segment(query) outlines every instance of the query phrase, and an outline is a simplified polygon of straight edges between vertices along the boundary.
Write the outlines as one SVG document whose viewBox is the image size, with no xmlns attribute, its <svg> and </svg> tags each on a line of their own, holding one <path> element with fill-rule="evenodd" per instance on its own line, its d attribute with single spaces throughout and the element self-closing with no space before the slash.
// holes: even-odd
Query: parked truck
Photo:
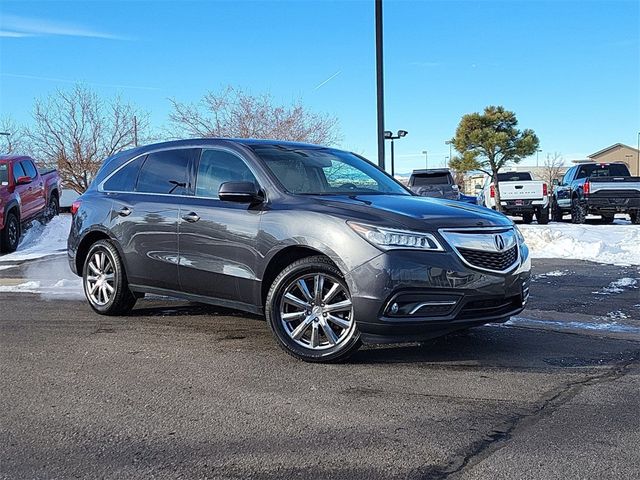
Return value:
<svg viewBox="0 0 640 480">
<path fill-rule="evenodd" d="M 439 168 L 437 169 L 426 169 L 414 170 L 410 177 L 408 185 L 411 190 L 418 195 L 430 197 L 453 200 L 460 200 L 459 186 L 455 184 L 452 174 L 448 168 Z"/>
<path fill-rule="evenodd" d="M 0 252 L 5 253 L 13 252 L 17 249 L 23 227 L 29 222 L 35 219 L 49 220 L 59 213 L 60 184 L 60 178 L 56 170 L 39 171 L 33 159 L 26 156 L 0 156 Z"/>
<path fill-rule="evenodd" d="M 640 177 L 632 177 L 625 163 L 583 163 L 572 167 L 567 171 L 562 180 L 554 189 L 551 208 L 553 221 L 561 221 L 565 212 L 570 212 L 572 222 L 577 224 L 584 223 L 587 215 L 592 214 L 601 215 L 603 223 L 612 223 L 616 213 L 628 213 L 633 224 L 640 224 Z"/>
<path fill-rule="evenodd" d="M 534 216 L 539 224 L 547 224 L 549 220 L 549 208 L 548 188 L 546 182 L 534 180 L 530 172 L 507 172 L 498 174 L 498 183 L 500 191 L 501 209 L 505 214 L 512 216 L 521 216 L 524 223 L 531 223 Z M 478 193 L 478 204 L 486 207 L 495 209 L 495 189 L 491 176 L 487 175 L 484 180 L 482 188 Z"/>
</svg>

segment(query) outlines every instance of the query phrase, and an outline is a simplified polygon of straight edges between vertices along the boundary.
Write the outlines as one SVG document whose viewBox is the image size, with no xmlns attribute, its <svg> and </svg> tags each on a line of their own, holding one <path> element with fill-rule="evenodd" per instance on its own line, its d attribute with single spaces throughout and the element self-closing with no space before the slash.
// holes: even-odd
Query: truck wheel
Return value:
<svg viewBox="0 0 640 480">
<path fill-rule="evenodd" d="M 282 350 L 299 359 L 310 362 L 334 362 L 346 359 L 361 346 L 360 335 L 355 321 L 350 291 L 341 273 L 329 259 L 323 256 L 314 256 L 301 259 L 286 267 L 273 282 L 267 295 L 265 313 L 270 328 Z"/>
<path fill-rule="evenodd" d="M 525 224 L 529 224 L 532 222 L 533 218 L 533 213 L 523 213 L 522 217 Z"/>
<path fill-rule="evenodd" d="M 129 312 L 135 304 L 137 299 L 129 289 L 124 267 L 119 254 L 114 245 L 109 240 L 99 240 L 91 246 L 84 263 L 83 272 L 83 283 L 85 295 L 92 309 L 101 315 L 122 315 Z"/>
<path fill-rule="evenodd" d="M 602 215 L 601 222 L 605 224 L 609 224 L 613 223 L 615 216 L 616 215 Z"/>
<path fill-rule="evenodd" d="M 562 222 L 563 220 L 563 213 L 562 211 L 557 204 L 555 200 L 553 202 L 552 200 L 551 211 L 551 217 L 554 222 Z"/>
<path fill-rule="evenodd" d="M 638 211 L 634 211 L 629 213 L 631 222 L 633 224 L 640 224 L 640 212 Z"/>
<path fill-rule="evenodd" d="M 536 219 L 538 224 L 545 225 L 549 223 L 549 212 L 548 208 L 542 208 L 536 212 Z"/>
<path fill-rule="evenodd" d="M 586 217 L 586 209 L 585 205 L 576 198 L 572 199 L 571 217 L 572 223 L 577 224 L 584 224 Z"/>
<path fill-rule="evenodd" d="M 45 213 L 45 222 L 49 222 L 51 220 L 56 216 L 59 215 L 59 201 L 56 195 L 51 195 L 49 199 Z"/>
<path fill-rule="evenodd" d="M 18 217 L 12 212 L 6 216 L 5 226 L 0 232 L 0 252 L 5 253 L 10 253 L 15 251 L 18 247 L 20 236 L 20 223 Z"/>
</svg>

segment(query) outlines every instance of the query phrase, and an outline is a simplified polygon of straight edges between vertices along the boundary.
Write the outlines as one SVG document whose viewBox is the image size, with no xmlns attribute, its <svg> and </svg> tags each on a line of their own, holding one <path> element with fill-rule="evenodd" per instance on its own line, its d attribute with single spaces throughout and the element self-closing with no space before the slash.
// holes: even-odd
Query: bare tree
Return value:
<svg viewBox="0 0 640 480">
<path fill-rule="evenodd" d="M 3 135 L 0 135 L 0 154 L 29 154 L 27 136 L 24 128 L 19 126 L 11 117 L 8 116 L 0 118 L 0 131 Z"/>
<path fill-rule="evenodd" d="M 218 92 L 208 92 L 197 104 L 187 104 L 171 99 L 173 110 L 170 115 L 170 120 L 173 125 L 173 132 L 179 136 L 185 135 L 195 137 L 230 137 L 272 139 L 307 142 L 325 145 L 335 144 L 340 140 L 337 118 L 328 115 L 311 112 L 299 101 L 287 106 L 276 105 L 269 93 L 256 96 L 244 91 L 229 86 Z"/>
<path fill-rule="evenodd" d="M 135 145 L 136 125 L 138 137 L 146 138 L 148 127 L 148 115 L 139 111 L 133 106 L 117 96 L 109 100 L 103 100 L 85 86 L 78 85 L 70 90 L 60 90 L 46 99 L 36 100 L 33 113 L 34 124 L 28 132 L 36 158 L 49 165 L 56 165 L 65 185 L 81 194 L 86 190 L 105 158 Z"/>
<path fill-rule="evenodd" d="M 555 151 L 554 154 L 547 154 L 542 171 L 543 179 L 550 187 L 553 183 L 553 179 L 559 179 L 563 172 L 565 167 L 565 162 L 561 154 Z"/>
</svg>

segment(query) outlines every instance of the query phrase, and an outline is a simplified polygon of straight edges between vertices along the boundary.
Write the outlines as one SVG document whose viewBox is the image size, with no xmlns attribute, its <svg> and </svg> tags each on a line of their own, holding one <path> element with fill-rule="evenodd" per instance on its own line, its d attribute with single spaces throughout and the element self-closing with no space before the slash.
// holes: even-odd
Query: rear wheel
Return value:
<svg viewBox="0 0 640 480">
<path fill-rule="evenodd" d="M 101 240 L 92 245 L 85 260 L 83 270 L 83 283 L 85 295 L 92 309 L 101 315 L 121 315 L 129 312 L 136 303 L 136 297 L 129 289 L 122 261 L 115 246 L 109 240 Z"/>
<path fill-rule="evenodd" d="M 533 218 L 533 213 L 523 213 L 522 217 L 525 224 L 529 224 L 532 222 Z"/>
<path fill-rule="evenodd" d="M 536 219 L 538 224 L 542 224 L 545 225 L 549 223 L 549 212 L 548 208 L 542 208 L 536 212 Z"/>
<path fill-rule="evenodd" d="M 586 209 L 583 203 L 576 198 L 572 199 L 571 217 L 572 223 L 577 224 L 584 224 L 586 217 Z"/>
<path fill-rule="evenodd" d="M 601 222 L 605 224 L 609 224 L 613 223 L 615 216 L 616 215 L 602 215 Z"/>
<path fill-rule="evenodd" d="M 301 259 L 286 267 L 274 281 L 267 296 L 265 309 L 267 321 L 280 346 L 291 355 L 307 362 L 323 362 L 340 361 L 346 359 L 361 346 L 360 337 L 355 321 L 350 291 L 341 273 L 328 258 L 321 256 L 314 256 Z"/>
<path fill-rule="evenodd" d="M 0 252 L 5 253 L 10 253 L 15 251 L 18 247 L 20 236 L 20 223 L 18 218 L 15 213 L 11 212 L 5 218 L 5 226 L 0 232 Z"/>
<path fill-rule="evenodd" d="M 59 201 L 56 195 L 51 195 L 49 199 L 45 213 L 45 221 L 48 222 L 52 219 L 59 214 Z"/>
<path fill-rule="evenodd" d="M 630 219 L 632 224 L 640 224 L 640 212 L 638 211 L 632 211 L 634 212 L 630 212 Z"/>
</svg>

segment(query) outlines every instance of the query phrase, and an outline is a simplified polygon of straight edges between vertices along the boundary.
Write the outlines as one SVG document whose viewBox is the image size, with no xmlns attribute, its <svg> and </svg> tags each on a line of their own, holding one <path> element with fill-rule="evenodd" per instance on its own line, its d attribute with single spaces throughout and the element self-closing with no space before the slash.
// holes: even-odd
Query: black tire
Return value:
<svg viewBox="0 0 640 480">
<path fill-rule="evenodd" d="M 572 199 L 571 216 L 572 223 L 577 224 L 584 224 L 586 217 L 586 209 L 585 205 L 576 198 Z"/>
<path fill-rule="evenodd" d="M 533 213 L 523 213 L 522 215 L 523 223 L 527 224 L 531 224 L 533 219 Z"/>
<path fill-rule="evenodd" d="M 99 240 L 91 246 L 84 263 L 83 270 L 83 284 L 85 295 L 89 304 L 94 311 L 102 315 L 107 315 L 112 316 L 119 315 L 123 315 L 129 312 L 135 304 L 137 299 L 135 295 L 130 291 L 123 264 L 119 254 L 116 248 L 110 240 Z M 112 267 L 111 270 L 104 268 L 105 273 L 111 271 L 113 280 L 111 284 L 113 291 L 106 302 L 102 303 L 95 300 L 96 293 L 91 294 L 91 286 L 88 279 L 90 271 L 95 277 L 95 273 L 91 268 L 90 263 L 96 264 L 96 256 L 105 255 Z M 101 285 L 107 282 L 102 281 Z"/>
<path fill-rule="evenodd" d="M 45 222 L 51 221 L 55 216 L 59 215 L 59 201 L 58 197 L 54 194 L 52 194 L 49 199 L 44 216 Z"/>
<path fill-rule="evenodd" d="M 615 215 L 602 215 L 601 218 L 601 223 L 605 224 L 609 224 L 613 223 L 614 219 L 615 219 Z"/>
<path fill-rule="evenodd" d="M 562 222 L 563 220 L 563 213 L 562 211 L 557 204 L 556 200 L 552 200 L 551 209 L 551 219 L 555 222 Z"/>
<path fill-rule="evenodd" d="M 536 219 L 538 224 L 545 225 L 549 223 L 549 210 L 548 208 L 544 208 L 542 209 L 537 211 L 536 214 Z"/>
<path fill-rule="evenodd" d="M 334 283 L 338 283 L 346 297 L 350 300 L 350 294 L 349 289 L 340 271 L 326 256 L 313 256 L 298 260 L 286 267 L 276 278 L 271 285 L 266 299 L 265 308 L 266 320 L 280 347 L 291 356 L 309 362 L 336 362 L 345 360 L 361 346 L 360 336 L 352 309 L 348 317 L 351 326 L 340 334 L 341 341 L 333 346 L 325 346 L 319 350 L 315 350 L 297 343 L 286 329 L 282 317 L 281 309 L 284 304 L 283 298 L 287 291 L 298 279 L 313 275 L 319 274 L 328 278 Z M 319 331 L 320 327 L 312 325 L 323 319 L 319 318 L 308 324 Z M 301 320 L 298 326 L 307 320 Z"/>
<path fill-rule="evenodd" d="M 0 232 L 0 252 L 5 253 L 13 253 L 18 248 L 21 232 L 21 228 L 19 220 L 16 214 L 12 212 L 5 217 L 5 226 Z"/>
<path fill-rule="evenodd" d="M 638 211 L 634 211 L 629 213 L 631 223 L 634 224 L 640 224 L 640 212 Z"/>
</svg>

